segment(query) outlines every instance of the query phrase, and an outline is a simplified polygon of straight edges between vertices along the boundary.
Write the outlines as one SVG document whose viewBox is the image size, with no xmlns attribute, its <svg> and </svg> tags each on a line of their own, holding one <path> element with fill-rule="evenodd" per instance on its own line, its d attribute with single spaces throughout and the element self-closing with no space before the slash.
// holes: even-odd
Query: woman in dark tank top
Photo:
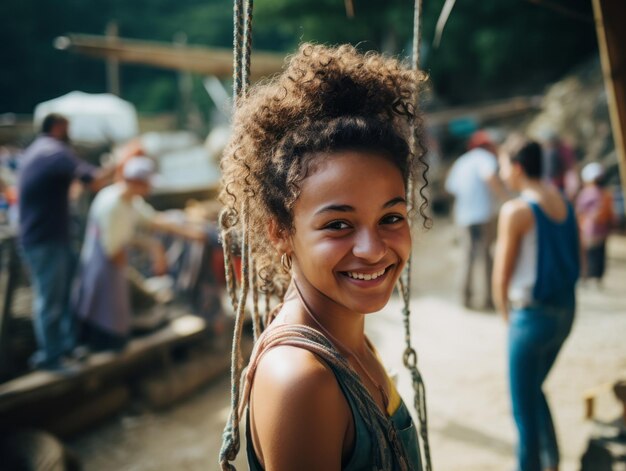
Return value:
<svg viewBox="0 0 626 471">
<path fill-rule="evenodd" d="M 513 413 L 519 436 L 517 456 L 519 471 L 558 471 L 559 461 L 558 445 L 550 410 L 541 387 L 572 327 L 575 309 L 575 285 L 579 275 L 579 246 L 578 229 L 573 208 L 552 185 L 541 180 L 542 149 L 536 142 L 527 142 L 516 145 L 512 151 L 503 153 L 500 160 L 500 175 L 509 188 L 520 193 L 519 197 L 505 203 L 500 212 L 493 278 L 494 302 L 509 325 L 508 357 L 510 390 Z M 528 294 L 522 297 L 517 294 L 520 290 Z"/>
<path fill-rule="evenodd" d="M 240 102 L 234 118 L 234 133 L 222 159 L 224 213 L 221 221 L 227 226 L 226 237 L 239 237 L 249 249 L 263 294 L 281 301 L 265 321 L 265 332 L 259 333 L 242 388 L 233 385 L 239 407 L 232 411 L 221 456 L 222 469 L 227 469 L 236 453 L 238 417 L 246 415 L 247 455 L 251 470 L 422 470 L 419 441 L 410 415 L 364 332 L 365 315 L 381 310 L 387 303 L 411 253 L 410 208 L 423 215 L 416 198 L 424 168 L 419 157 L 412 154 L 410 144 L 418 116 L 414 115 L 415 86 L 425 78 L 394 60 L 375 53 L 361 54 L 353 46 L 327 47 L 305 43 L 290 60 L 285 71 L 268 83 L 255 88 Z M 418 125 L 416 139 L 421 140 L 421 129 Z"/>
</svg>

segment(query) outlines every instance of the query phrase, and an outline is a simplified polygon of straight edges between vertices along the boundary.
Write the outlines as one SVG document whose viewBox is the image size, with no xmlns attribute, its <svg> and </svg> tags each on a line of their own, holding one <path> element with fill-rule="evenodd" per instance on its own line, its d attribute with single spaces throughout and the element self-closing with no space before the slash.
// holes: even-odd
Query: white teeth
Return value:
<svg viewBox="0 0 626 471">
<path fill-rule="evenodd" d="M 380 271 L 372 274 L 367 274 L 355 272 L 347 272 L 348 276 L 354 279 L 358 279 L 367 280 L 365 281 L 373 280 L 377 278 L 385 273 L 385 269 L 384 269 Z"/>
</svg>

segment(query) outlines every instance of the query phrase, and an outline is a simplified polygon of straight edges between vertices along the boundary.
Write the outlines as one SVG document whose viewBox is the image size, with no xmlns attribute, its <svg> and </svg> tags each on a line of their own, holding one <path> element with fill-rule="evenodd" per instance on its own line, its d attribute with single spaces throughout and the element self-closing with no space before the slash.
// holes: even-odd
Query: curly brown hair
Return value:
<svg viewBox="0 0 626 471">
<path fill-rule="evenodd" d="M 249 242 L 262 283 L 262 290 L 269 294 L 282 294 L 289 279 L 280 266 L 278 254 L 273 250 L 268 237 L 268 222 L 272 218 L 281 229 L 292 231 L 292 209 L 300 191 L 299 186 L 318 155 L 343 150 L 359 150 L 384 153 L 400 170 L 406 181 L 410 203 L 426 222 L 425 210 L 427 203 L 422 191 L 425 187 L 427 166 L 423 160 L 421 120 L 416 107 L 418 90 L 425 81 L 424 74 L 409 69 L 396 59 L 384 57 L 376 52 L 360 53 L 352 46 L 329 47 L 306 43 L 290 58 L 284 72 L 268 82 L 254 86 L 245 97 L 240 99 L 234 116 L 233 133 L 222 160 L 223 185 L 220 198 L 226 209 L 221 224 L 227 237 L 242 233 L 241 204 L 247 200 Z"/>
</svg>

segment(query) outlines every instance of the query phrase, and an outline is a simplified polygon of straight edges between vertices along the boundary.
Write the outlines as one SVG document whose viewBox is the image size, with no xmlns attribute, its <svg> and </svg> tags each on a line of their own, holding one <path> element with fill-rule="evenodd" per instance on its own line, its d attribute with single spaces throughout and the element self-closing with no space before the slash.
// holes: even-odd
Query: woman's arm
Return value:
<svg viewBox="0 0 626 471">
<path fill-rule="evenodd" d="M 492 278 L 492 288 L 494 304 L 508 322 L 509 311 L 508 306 L 508 291 L 511 278 L 517 259 L 521 237 L 529 228 L 532 223 L 532 212 L 525 202 L 518 200 L 512 200 L 503 205 L 500 212 Z"/>
<path fill-rule="evenodd" d="M 321 470 L 340 471 L 347 433 L 352 422 L 350 409 L 331 370 L 313 354 L 304 350 L 287 346 L 281 346 L 268 351 L 261 360 L 256 373 L 250 401 L 250 422 L 255 450 L 266 471 L 316 471 Z"/>
</svg>

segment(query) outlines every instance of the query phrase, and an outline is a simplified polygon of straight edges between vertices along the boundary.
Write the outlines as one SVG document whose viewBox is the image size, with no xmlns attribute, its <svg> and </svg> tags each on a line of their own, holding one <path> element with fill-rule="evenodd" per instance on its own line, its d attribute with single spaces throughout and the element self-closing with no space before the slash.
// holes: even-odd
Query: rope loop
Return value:
<svg viewBox="0 0 626 471">
<path fill-rule="evenodd" d="M 404 352 L 403 355 L 403 362 L 405 366 L 406 367 L 410 369 L 415 368 L 417 364 L 417 354 L 415 350 L 411 347 L 407 347 Z"/>
</svg>

